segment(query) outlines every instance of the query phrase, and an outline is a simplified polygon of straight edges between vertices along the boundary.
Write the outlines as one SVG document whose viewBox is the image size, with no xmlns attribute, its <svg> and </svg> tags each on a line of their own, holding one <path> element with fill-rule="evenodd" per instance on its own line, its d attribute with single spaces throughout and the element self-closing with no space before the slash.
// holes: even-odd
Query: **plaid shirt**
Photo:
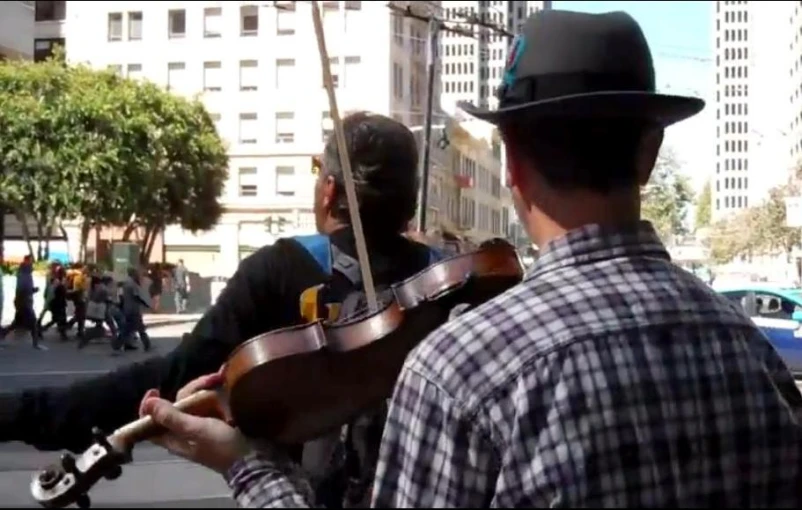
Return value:
<svg viewBox="0 0 802 510">
<path fill-rule="evenodd" d="M 655 507 L 798 507 L 802 504 L 802 467 L 800 423 L 802 398 L 783 362 L 738 306 L 719 295 L 689 273 L 673 265 L 650 224 L 643 222 L 636 228 L 611 230 L 589 225 L 548 245 L 521 285 L 446 324 L 423 342 L 408 358 L 397 385 L 385 429 L 373 493 L 374 507 Z M 256 455 L 243 459 L 228 476 L 240 507 L 308 507 L 311 492 L 296 467 Z"/>
</svg>

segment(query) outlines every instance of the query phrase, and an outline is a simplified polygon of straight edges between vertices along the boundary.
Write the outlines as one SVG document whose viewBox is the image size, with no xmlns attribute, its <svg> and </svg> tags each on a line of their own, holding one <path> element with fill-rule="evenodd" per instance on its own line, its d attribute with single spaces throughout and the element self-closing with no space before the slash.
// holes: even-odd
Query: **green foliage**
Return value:
<svg viewBox="0 0 802 510">
<path fill-rule="evenodd" d="M 786 227 L 786 211 L 784 198 L 799 195 L 799 188 L 794 182 L 770 189 L 768 199 L 761 204 L 739 212 L 713 225 L 707 242 L 711 257 L 717 263 L 727 263 L 739 256 L 750 256 L 754 254 L 769 254 L 784 253 L 789 257 L 794 247 L 802 245 L 801 229 Z"/>
<path fill-rule="evenodd" d="M 663 240 L 668 241 L 672 236 L 685 234 L 687 230 L 685 223 L 688 207 L 692 199 L 692 190 L 687 178 L 679 172 L 679 165 L 673 152 L 669 149 L 663 149 L 658 157 L 653 173 L 649 182 L 644 188 L 642 194 L 642 216 L 651 222 Z"/>
<path fill-rule="evenodd" d="M 81 218 L 88 227 L 114 226 L 141 227 L 152 237 L 169 224 L 176 224 L 193 231 L 210 229 L 218 220 L 222 210 L 218 200 L 227 177 L 227 158 L 225 149 L 206 110 L 201 103 L 174 96 L 155 85 L 124 79 L 107 70 L 96 70 L 83 66 L 68 66 L 59 55 L 46 62 L 4 61 L 0 66 L 0 201 L 19 215 L 32 216 L 43 229 L 62 220 Z"/>
<path fill-rule="evenodd" d="M 712 205 L 712 193 L 710 181 L 708 179 L 697 199 L 697 206 L 695 218 L 695 225 L 697 229 L 710 226 L 712 214 L 711 203 Z"/>
</svg>

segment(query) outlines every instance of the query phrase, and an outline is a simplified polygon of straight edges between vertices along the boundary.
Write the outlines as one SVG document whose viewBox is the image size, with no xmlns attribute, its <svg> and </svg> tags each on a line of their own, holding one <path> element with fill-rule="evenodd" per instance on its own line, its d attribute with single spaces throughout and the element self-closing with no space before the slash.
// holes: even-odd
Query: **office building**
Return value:
<svg viewBox="0 0 802 510">
<path fill-rule="evenodd" d="M 793 2 L 779 2 L 715 1 L 713 17 L 716 61 L 715 82 L 716 138 L 716 166 L 712 186 L 712 217 L 716 220 L 762 202 L 771 188 L 785 182 L 799 154 L 800 98 L 799 15 L 799 5 Z"/>
<path fill-rule="evenodd" d="M 33 55 L 34 11 L 34 1 L 2 1 L 0 5 L 0 60 L 16 58 L 31 59 Z"/>
<path fill-rule="evenodd" d="M 280 236 L 313 232 L 311 155 L 319 154 L 331 125 L 309 2 L 163 2 L 131 1 L 96 3 L 68 2 L 60 31 L 40 35 L 64 38 L 69 62 L 86 62 L 97 68 L 110 67 L 129 78 L 150 80 L 184 96 L 199 95 L 216 121 L 218 130 L 230 147 L 230 179 L 223 198 L 226 210 L 215 230 L 194 235 L 171 225 L 164 234 L 165 259 L 183 258 L 194 267 L 230 274 L 242 257 Z M 363 109 L 394 116 L 409 125 L 421 124 L 425 100 L 426 62 L 425 43 L 412 37 L 412 20 L 394 17 L 384 2 L 321 1 L 326 39 L 341 112 Z"/>
<path fill-rule="evenodd" d="M 442 71 L 442 82 L 441 103 L 444 110 L 450 114 L 460 115 L 456 105 L 461 101 L 468 101 L 481 106 L 495 108 L 497 104 L 496 91 L 500 83 L 511 39 L 489 29 L 471 25 L 470 20 L 482 20 L 502 29 L 511 34 L 517 33 L 528 16 L 538 10 L 550 7 L 551 1 L 455 1 L 443 2 L 444 19 L 466 22 L 455 25 L 460 29 L 473 31 L 474 36 L 470 37 L 451 32 L 444 32 L 441 39 Z"/>
</svg>

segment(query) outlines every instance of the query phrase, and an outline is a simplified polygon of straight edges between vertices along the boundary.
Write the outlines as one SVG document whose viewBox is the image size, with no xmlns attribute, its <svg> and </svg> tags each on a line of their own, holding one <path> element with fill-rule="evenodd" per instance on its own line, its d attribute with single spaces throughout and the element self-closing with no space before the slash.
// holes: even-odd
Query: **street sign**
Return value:
<svg viewBox="0 0 802 510">
<path fill-rule="evenodd" d="M 802 197 L 788 197 L 784 199 L 786 210 L 786 226 L 794 228 L 802 228 Z"/>
</svg>

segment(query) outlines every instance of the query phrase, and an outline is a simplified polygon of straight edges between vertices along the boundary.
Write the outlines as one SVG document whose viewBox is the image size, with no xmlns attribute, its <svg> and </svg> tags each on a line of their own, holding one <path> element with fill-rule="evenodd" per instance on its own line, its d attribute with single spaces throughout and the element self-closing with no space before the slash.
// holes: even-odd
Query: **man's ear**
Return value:
<svg viewBox="0 0 802 510">
<path fill-rule="evenodd" d="M 509 143 L 505 143 L 506 161 L 506 186 L 509 188 L 520 187 L 522 183 L 521 184 L 522 175 L 520 162 L 514 153 Z"/>
<path fill-rule="evenodd" d="M 637 161 L 637 167 L 639 186 L 645 186 L 648 182 L 655 166 L 656 162 L 664 137 L 664 129 L 661 127 L 648 130 L 646 134 L 641 139 L 638 152 Z"/>
<path fill-rule="evenodd" d="M 324 178 L 322 184 L 321 191 L 322 197 L 322 204 L 326 209 L 330 209 L 333 205 L 336 198 L 336 183 L 334 178 L 329 175 Z"/>
</svg>

